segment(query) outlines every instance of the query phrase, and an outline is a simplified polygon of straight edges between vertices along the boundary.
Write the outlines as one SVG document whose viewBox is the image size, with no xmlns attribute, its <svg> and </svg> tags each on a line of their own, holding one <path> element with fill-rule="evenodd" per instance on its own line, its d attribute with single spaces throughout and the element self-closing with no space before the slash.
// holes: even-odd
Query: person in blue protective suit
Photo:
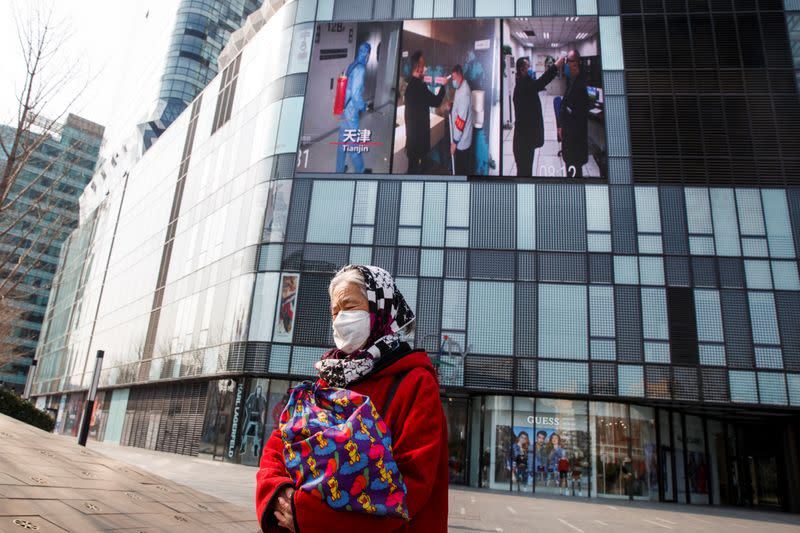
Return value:
<svg viewBox="0 0 800 533">
<path fill-rule="evenodd" d="M 555 65 L 549 67 L 542 76 L 537 79 L 532 79 L 529 74 L 530 64 L 528 58 L 522 57 L 516 61 L 516 83 L 514 88 L 513 97 L 514 110 L 516 119 L 513 137 L 513 151 L 517 169 L 517 177 L 532 176 L 534 150 L 544 145 L 544 125 L 539 92 L 545 89 L 558 73 L 557 69 L 564 63 L 564 58 L 560 58 Z"/>
<path fill-rule="evenodd" d="M 337 150 L 336 173 L 343 173 L 347 171 L 346 160 L 348 153 L 355 173 L 364 173 L 364 168 L 363 154 L 358 151 L 351 151 L 356 147 L 352 144 L 354 136 L 357 138 L 360 127 L 360 113 L 366 109 L 367 104 L 363 97 L 367 63 L 371 52 L 371 45 L 365 41 L 358 48 L 356 58 L 346 69 L 347 83 L 344 111 L 340 118 L 340 124 Z"/>
</svg>

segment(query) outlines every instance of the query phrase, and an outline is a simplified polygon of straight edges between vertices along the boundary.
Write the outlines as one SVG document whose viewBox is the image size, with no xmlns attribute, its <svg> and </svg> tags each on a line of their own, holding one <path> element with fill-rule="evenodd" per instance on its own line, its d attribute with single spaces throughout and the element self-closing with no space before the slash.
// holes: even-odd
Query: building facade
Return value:
<svg viewBox="0 0 800 533">
<path fill-rule="evenodd" d="M 39 405 L 57 412 L 57 432 L 76 433 L 97 350 L 106 351 L 91 435 L 104 441 L 255 465 L 294 382 L 314 377 L 313 364 L 332 343 L 326 286 L 335 270 L 348 263 L 372 263 L 390 271 L 418 317 L 414 343 L 429 352 L 439 372 L 443 407 L 448 415 L 451 483 L 524 492 L 721 505 L 752 505 L 800 511 L 800 277 L 800 122 L 798 101 L 800 6 L 796 1 L 482 0 L 299 0 L 273 6 L 262 27 L 238 42 L 212 81 L 134 167 L 119 169 L 121 179 L 64 246 L 40 343 L 32 393 Z M 471 117 L 460 124 L 448 104 L 432 103 L 422 173 L 411 173 L 415 125 L 404 109 L 416 49 L 425 50 L 429 68 L 420 78 L 432 92 L 446 90 L 458 63 L 472 93 Z M 528 174 L 513 131 L 520 126 L 513 89 L 524 77 L 525 57 L 538 83 L 544 134 Z M 448 147 L 469 120 L 473 130 L 466 175 L 457 175 Z M 565 481 L 557 469 L 562 458 L 569 462 Z M 564 55 L 570 70 L 550 67 Z"/>
<path fill-rule="evenodd" d="M 158 97 L 154 110 L 145 122 L 139 125 L 145 150 L 149 149 L 152 144 L 218 73 L 217 59 L 232 33 L 241 27 L 246 18 L 260 7 L 264 0 L 182 0 L 178 9 Z"/>
<path fill-rule="evenodd" d="M 3 341 L 3 347 L 14 358 L 12 363 L 0 369 L 0 382 L 21 392 L 36 349 L 52 283 L 58 264 L 60 247 L 78 223 L 78 198 L 92 177 L 104 131 L 104 127 L 70 113 L 63 124 L 57 125 L 35 152 L 15 180 L 8 198 L 3 202 L 9 207 L 3 210 L 4 219 L 0 226 L 0 257 L 3 265 L 0 276 L 3 280 L 3 294 L 9 294 L 10 308 L 17 310 L 0 320 L 9 320 L 12 324 L 10 337 Z M 0 125 L 0 135 L 4 146 L 11 150 L 16 129 Z M 16 273 L 23 277 L 15 289 L 9 292 L 9 284 L 17 281 Z M 4 167 L 7 155 L 4 148 L 0 153 L 0 168 Z M 30 130 L 33 138 L 38 127 L 34 124 Z"/>
</svg>

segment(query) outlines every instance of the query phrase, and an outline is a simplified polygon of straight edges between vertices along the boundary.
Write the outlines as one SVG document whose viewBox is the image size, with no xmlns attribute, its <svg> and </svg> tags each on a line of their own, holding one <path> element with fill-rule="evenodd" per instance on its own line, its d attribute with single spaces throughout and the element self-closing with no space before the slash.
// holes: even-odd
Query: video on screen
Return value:
<svg viewBox="0 0 800 533">
<path fill-rule="evenodd" d="M 499 99 L 499 24 L 497 20 L 473 20 L 439 21 L 417 20 L 403 23 L 401 71 L 398 82 L 398 100 L 393 155 L 393 174 L 409 174 L 479 176 L 499 175 L 500 104 Z"/>
<path fill-rule="evenodd" d="M 299 143 L 297 173 L 349 175 L 384 174 L 419 176 L 462 176 L 479 179 L 507 177 L 563 179 L 606 178 L 608 164 L 598 18 L 574 16 L 463 20 L 412 20 L 401 22 L 352 22 L 316 24 Z"/>
<path fill-rule="evenodd" d="M 504 176 L 569 178 L 602 177 L 607 176 L 607 151 L 604 118 L 604 105 L 598 21 L 596 17 L 549 17 L 505 20 L 503 24 L 503 172 Z"/>
<path fill-rule="evenodd" d="M 390 169 L 390 156 L 395 110 L 395 84 L 401 23 L 369 23 L 321 23 L 316 26 L 313 49 L 306 92 L 298 158 L 298 171 L 307 172 L 363 174 L 374 173 L 388 173 Z"/>
</svg>

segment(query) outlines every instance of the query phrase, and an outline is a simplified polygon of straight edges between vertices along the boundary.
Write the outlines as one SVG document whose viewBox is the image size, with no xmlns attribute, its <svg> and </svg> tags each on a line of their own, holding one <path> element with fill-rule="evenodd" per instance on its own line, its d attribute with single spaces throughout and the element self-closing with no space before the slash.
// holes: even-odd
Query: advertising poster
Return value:
<svg viewBox="0 0 800 533">
<path fill-rule="evenodd" d="M 269 385 L 269 380 L 264 378 L 249 379 L 249 392 L 243 404 L 243 414 L 241 424 L 242 428 L 239 447 L 240 460 L 242 464 L 257 465 L 261 456 L 264 427 L 267 405 L 266 391 Z"/>
<path fill-rule="evenodd" d="M 310 62 L 298 156 L 298 171 L 324 173 L 388 173 L 390 169 L 390 155 L 395 107 L 395 84 L 401 23 L 392 22 L 354 22 L 350 23 L 321 23 L 316 25 L 313 50 Z"/>
<path fill-rule="evenodd" d="M 534 482 L 538 485 L 548 485 L 557 486 L 558 476 L 558 461 L 563 458 L 569 458 L 565 446 L 564 438 L 555 426 L 541 426 L 534 428 L 530 426 L 497 426 L 498 457 L 495 472 L 495 482 L 501 482 L 513 480 L 513 486 L 528 487 Z"/>
<path fill-rule="evenodd" d="M 406 21 L 403 26 L 401 54 L 401 70 L 398 81 L 398 101 L 393 153 L 393 174 L 404 174 L 497 176 L 500 172 L 499 157 L 500 114 L 499 89 L 499 21 L 487 20 L 432 21 L 426 20 Z"/>
<path fill-rule="evenodd" d="M 297 299 L 297 293 L 299 285 L 299 274 L 284 273 L 281 277 L 280 286 L 280 297 L 278 303 L 278 311 L 276 314 L 276 320 L 273 337 L 274 342 L 291 342 L 295 318 Z"/>
<path fill-rule="evenodd" d="M 597 17 L 540 17 L 524 19 L 509 19 L 503 21 L 503 129 L 503 174 L 507 176 L 563 178 L 598 178 L 607 176 L 607 149 L 603 107 L 604 103 L 598 21 Z"/>
</svg>

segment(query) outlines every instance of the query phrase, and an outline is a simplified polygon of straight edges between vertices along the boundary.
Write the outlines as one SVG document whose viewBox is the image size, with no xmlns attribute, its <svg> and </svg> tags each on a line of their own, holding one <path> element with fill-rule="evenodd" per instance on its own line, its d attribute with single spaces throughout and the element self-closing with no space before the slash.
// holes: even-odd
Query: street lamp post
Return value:
<svg viewBox="0 0 800 533">
<path fill-rule="evenodd" d="M 97 391 L 104 354 L 104 350 L 97 350 L 96 363 L 91 384 L 87 398 L 79 433 L 78 444 L 85 447 L 87 441 L 91 419 Z"/>
</svg>

